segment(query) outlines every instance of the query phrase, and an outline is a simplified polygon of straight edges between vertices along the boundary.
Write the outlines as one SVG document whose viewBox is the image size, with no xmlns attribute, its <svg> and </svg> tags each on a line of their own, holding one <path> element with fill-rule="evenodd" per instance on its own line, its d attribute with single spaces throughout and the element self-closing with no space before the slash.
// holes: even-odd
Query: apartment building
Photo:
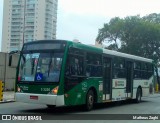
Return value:
<svg viewBox="0 0 160 123">
<path fill-rule="evenodd" d="M 2 52 L 8 52 L 21 49 L 23 44 L 24 43 L 36 40 L 47 39 L 55 39 L 56 37 L 56 33 L 57 13 L 57 8 L 58 0 L 4 0 L 3 18 L 2 41 L 1 48 Z"/>
</svg>

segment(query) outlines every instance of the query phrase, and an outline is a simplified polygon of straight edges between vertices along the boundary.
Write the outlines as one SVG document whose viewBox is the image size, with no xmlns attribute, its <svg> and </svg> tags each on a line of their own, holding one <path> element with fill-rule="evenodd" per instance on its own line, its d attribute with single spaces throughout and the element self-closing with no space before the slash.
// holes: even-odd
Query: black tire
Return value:
<svg viewBox="0 0 160 123">
<path fill-rule="evenodd" d="M 89 90 L 86 96 L 86 106 L 85 107 L 87 111 L 89 111 L 93 109 L 94 101 L 94 92 L 91 90 Z"/>
<path fill-rule="evenodd" d="M 47 105 L 48 108 L 52 109 L 56 107 L 55 105 Z"/>
<path fill-rule="evenodd" d="M 140 103 L 141 102 L 142 92 L 141 94 L 141 89 L 139 88 L 137 89 L 136 98 L 136 103 Z"/>
</svg>

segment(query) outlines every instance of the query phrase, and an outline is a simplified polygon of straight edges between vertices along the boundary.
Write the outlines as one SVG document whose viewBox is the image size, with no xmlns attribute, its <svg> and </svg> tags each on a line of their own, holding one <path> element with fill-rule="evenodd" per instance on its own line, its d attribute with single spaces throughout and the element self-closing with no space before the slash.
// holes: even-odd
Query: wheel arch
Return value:
<svg viewBox="0 0 160 123">
<path fill-rule="evenodd" d="M 142 92 L 142 88 L 140 84 L 137 89 L 137 90 L 140 89 L 141 94 L 141 98 L 143 94 Z"/>
</svg>

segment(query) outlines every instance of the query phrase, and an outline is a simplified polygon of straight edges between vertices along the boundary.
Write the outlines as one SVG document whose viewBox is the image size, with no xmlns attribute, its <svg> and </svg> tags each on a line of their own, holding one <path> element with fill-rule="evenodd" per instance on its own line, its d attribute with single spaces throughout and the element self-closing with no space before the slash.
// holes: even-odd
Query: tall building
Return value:
<svg viewBox="0 0 160 123">
<path fill-rule="evenodd" d="M 57 8 L 58 0 L 4 0 L 3 19 L 2 39 L 2 45 L 1 43 L 2 49 L 1 47 L 2 52 L 9 52 L 15 50 L 20 50 L 22 47 L 23 43 L 24 43 L 36 40 L 47 39 L 55 39 L 56 37 L 56 33 L 57 13 Z"/>
</svg>

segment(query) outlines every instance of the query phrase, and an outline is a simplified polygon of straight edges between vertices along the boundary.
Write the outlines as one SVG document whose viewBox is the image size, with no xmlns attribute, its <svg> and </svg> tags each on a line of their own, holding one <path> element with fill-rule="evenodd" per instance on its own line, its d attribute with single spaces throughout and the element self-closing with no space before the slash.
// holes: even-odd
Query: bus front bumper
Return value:
<svg viewBox="0 0 160 123">
<path fill-rule="evenodd" d="M 64 95 L 54 95 L 40 94 L 24 93 L 15 93 L 15 100 L 19 102 L 30 103 L 43 104 L 48 105 L 63 106 L 64 106 Z"/>
</svg>

